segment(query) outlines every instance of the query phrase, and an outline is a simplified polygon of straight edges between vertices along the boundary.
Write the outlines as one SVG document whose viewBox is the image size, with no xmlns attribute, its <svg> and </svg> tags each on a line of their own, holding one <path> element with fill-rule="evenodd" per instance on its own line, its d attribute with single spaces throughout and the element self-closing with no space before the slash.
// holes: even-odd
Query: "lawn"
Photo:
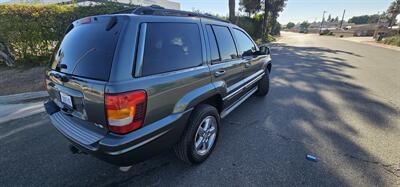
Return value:
<svg viewBox="0 0 400 187">
<path fill-rule="evenodd" d="M 45 68 L 44 66 L 34 67 L 18 67 L 12 68 L 1 65 L 0 68 L 0 95 L 7 95 L 21 93 L 26 92 L 39 91 L 44 90 L 44 74 Z"/>
</svg>

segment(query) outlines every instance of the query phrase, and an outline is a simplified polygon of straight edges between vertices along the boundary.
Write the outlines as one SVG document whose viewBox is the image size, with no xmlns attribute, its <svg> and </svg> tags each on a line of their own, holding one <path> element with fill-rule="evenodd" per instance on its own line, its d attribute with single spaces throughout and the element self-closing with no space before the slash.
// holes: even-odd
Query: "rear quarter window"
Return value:
<svg viewBox="0 0 400 187">
<path fill-rule="evenodd" d="M 193 23 L 147 23 L 147 28 L 144 51 L 143 60 L 142 75 L 144 76 L 157 74 L 167 72 L 189 68 L 199 66 L 202 64 L 202 53 L 200 33 L 198 25 Z"/>
</svg>

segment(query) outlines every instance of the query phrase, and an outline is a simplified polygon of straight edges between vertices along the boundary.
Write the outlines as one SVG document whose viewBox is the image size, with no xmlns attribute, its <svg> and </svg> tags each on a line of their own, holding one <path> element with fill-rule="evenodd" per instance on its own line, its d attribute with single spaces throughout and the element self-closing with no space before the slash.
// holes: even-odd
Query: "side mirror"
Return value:
<svg viewBox="0 0 400 187">
<path fill-rule="evenodd" d="M 260 46 L 259 48 L 258 55 L 269 55 L 270 54 L 270 50 L 269 47 L 265 46 Z"/>
</svg>

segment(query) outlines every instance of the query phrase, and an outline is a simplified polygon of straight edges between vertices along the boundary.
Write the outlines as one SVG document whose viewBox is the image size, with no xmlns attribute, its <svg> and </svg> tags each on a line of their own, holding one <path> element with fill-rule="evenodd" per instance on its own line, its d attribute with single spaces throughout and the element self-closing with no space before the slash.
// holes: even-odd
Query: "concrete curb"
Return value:
<svg viewBox="0 0 400 187">
<path fill-rule="evenodd" d="M 17 103 L 31 100 L 40 99 L 47 97 L 48 97 L 48 95 L 47 91 L 40 91 L 36 92 L 29 92 L 18 94 L 2 96 L 0 96 L 0 104 L 6 104 Z"/>
</svg>

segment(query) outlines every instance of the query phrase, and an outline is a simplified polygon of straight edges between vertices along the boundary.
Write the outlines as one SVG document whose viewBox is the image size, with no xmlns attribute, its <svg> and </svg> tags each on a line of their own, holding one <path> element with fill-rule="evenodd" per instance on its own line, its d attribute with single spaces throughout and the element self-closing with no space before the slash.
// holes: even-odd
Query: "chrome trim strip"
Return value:
<svg viewBox="0 0 400 187">
<path fill-rule="evenodd" d="M 263 70 L 258 71 L 258 72 L 248 77 L 246 79 L 243 80 L 243 82 L 247 82 L 248 81 L 251 80 L 250 82 L 241 87 L 242 87 L 237 89 L 237 90 L 234 91 L 235 91 L 223 98 L 224 101 L 230 99 L 242 91 L 247 88 L 254 84 L 253 84 L 262 78 L 262 76 L 264 76 L 265 75 L 265 72 Z M 256 76 L 258 76 L 257 78 Z M 255 76 L 256 78 L 254 78 Z M 252 78 L 253 80 L 251 80 Z M 261 73 L 261 74 L 260 73 Z M 259 75 L 260 74 L 260 75 Z"/>
<path fill-rule="evenodd" d="M 254 88 L 247 93 L 247 94 L 243 96 L 231 106 L 222 112 L 221 113 L 221 118 L 224 118 L 225 117 L 230 113 L 251 96 L 256 92 L 258 88 L 256 87 Z"/>
<path fill-rule="evenodd" d="M 143 62 L 145 43 L 147 28 L 147 23 L 142 23 L 140 28 L 139 41 L 137 53 L 136 62 L 135 73 L 135 77 L 141 77 L 142 75 L 142 70 Z"/>
</svg>

